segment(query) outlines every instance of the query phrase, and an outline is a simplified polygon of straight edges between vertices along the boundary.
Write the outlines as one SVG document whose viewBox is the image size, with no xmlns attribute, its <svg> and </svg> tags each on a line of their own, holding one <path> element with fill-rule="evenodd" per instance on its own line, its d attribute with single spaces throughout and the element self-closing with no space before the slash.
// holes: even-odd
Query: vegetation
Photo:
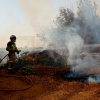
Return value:
<svg viewBox="0 0 100 100">
<path fill-rule="evenodd" d="M 44 51 L 37 53 L 32 54 L 33 57 L 35 58 L 34 63 L 34 64 L 38 64 L 50 66 L 55 66 L 53 67 L 60 66 L 65 66 L 66 65 L 66 61 L 65 57 L 60 56 L 59 54 L 52 50 L 44 50 Z"/>
<path fill-rule="evenodd" d="M 59 11 L 59 15 L 56 20 L 57 26 L 58 24 L 58 30 L 60 27 L 63 31 L 63 28 L 68 28 L 66 27 L 74 28 L 77 32 L 83 39 L 85 44 L 95 44 L 100 43 L 100 38 L 99 40 L 100 34 L 100 19 L 98 15 L 96 13 L 97 5 L 94 3 L 93 5 L 90 0 L 79 0 L 78 9 L 77 13 L 75 14 L 73 10 L 74 9 L 70 9 L 66 8 L 68 9 L 62 7 Z"/>
<path fill-rule="evenodd" d="M 28 53 L 30 52 L 23 52 L 18 59 L 18 60 L 14 66 L 15 66 L 15 69 L 18 69 L 19 72 L 25 75 L 31 75 L 35 73 L 35 68 L 33 66 L 33 62 L 30 60 L 25 59 L 28 57 Z"/>
<path fill-rule="evenodd" d="M 53 60 L 55 59 L 51 57 L 48 58 L 48 57 L 43 58 L 45 57 L 40 57 L 35 60 L 35 64 L 40 64 L 50 66 L 55 66 L 53 67 L 60 66 L 65 66 L 66 65 L 66 61 L 63 60 L 65 59 L 57 59 L 57 61 Z"/>
<path fill-rule="evenodd" d="M 19 72 L 23 74 L 24 75 L 33 75 L 35 72 L 35 68 L 30 66 L 27 66 L 27 65 L 19 69 Z"/>
<path fill-rule="evenodd" d="M 74 12 L 70 9 L 66 8 L 68 9 L 66 9 L 62 7 L 61 9 L 60 7 L 59 16 L 57 18 L 57 23 L 60 25 L 67 26 L 67 27 L 71 25 L 75 18 L 75 16 Z"/>
<path fill-rule="evenodd" d="M 25 59 L 28 57 L 28 53 L 30 52 L 25 52 L 21 53 L 20 57 L 18 59 L 16 64 L 20 66 L 19 67 L 25 66 L 28 65 L 32 65 L 32 61 L 28 59 Z"/>
</svg>

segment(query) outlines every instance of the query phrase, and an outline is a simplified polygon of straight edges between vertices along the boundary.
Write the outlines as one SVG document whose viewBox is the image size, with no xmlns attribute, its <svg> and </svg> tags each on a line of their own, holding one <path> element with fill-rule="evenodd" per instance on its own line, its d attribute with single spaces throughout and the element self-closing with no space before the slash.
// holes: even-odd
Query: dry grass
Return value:
<svg viewBox="0 0 100 100">
<path fill-rule="evenodd" d="M 56 71 L 60 71 L 69 70 L 69 68 L 68 66 L 64 67 L 56 67 L 56 68 L 48 66 L 38 66 L 40 65 L 36 66 L 35 67 L 37 71 L 38 72 L 34 75 L 29 75 L 28 77 L 32 79 L 34 83 L 33 87 L 25 91 L 13 92 L 4 92 L 0 91 L 0 100 L 99 100 L 100 96 L 100 84 L 98 83 L 90 83 L 74 82 L 76 81 L 71 82 L 65 81 L 58 77 L 54 76 L 54 72 Z M 6 87 L 15 88 L 12 86 L 17 86 L 17 85 L 22 88 L 23 88 L 24 85 L 22 85 L 21 81 L 19 81 L 15 80 L 15 82 L 13 78 L 11 79 L 5 79 L 2 86 L 2 82 L 0 88 L 5 85 Z M 7 75 L 8 75 L 4 68 L 1 71 L 0 69 L 0 74 Z M 9 86 L 8 81 L 14 85 L 10 86 Z M 2 77 L 0 77 L 0 80 L 2 80 Z M 18 75 L 18 73 L 15 74 Z M 8 85 L 6 85 L 7 83 Z"/>
</svg>

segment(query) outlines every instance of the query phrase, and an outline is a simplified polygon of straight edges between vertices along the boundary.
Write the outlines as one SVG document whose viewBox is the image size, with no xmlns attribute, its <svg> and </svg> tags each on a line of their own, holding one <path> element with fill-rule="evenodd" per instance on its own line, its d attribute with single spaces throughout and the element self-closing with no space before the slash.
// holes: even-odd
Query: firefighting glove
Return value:
<svg viewBox="0 0 100 100">
<path fill-rule="evenodd" d="M 18 49 L 17 51 L 16 51 L 18 55 L 19 53 Z"/>
<path fill-rule="evenodd" d="M 18 51 L 16 51 L 18 55 L 20 51 L 21 53 L 21 50 L 17 50 Z"/>
</svg>

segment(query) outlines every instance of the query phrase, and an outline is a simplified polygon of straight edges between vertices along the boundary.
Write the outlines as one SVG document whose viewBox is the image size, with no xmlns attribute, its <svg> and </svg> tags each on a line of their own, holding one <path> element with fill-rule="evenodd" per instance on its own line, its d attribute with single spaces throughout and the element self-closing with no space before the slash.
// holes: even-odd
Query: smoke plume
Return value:
<svg viewBox="0 0 100 100">
<path fill-rule="evenodd" d="M 44 47 L 44 49 L 65 49 L 67 52 L 68 56 L 67 61 L 66 61 L 68 65 L 76 65 L 71 69 L 78 70 L 95 69 L 100 67 L 99 63 L 98 65 L 99 57 L 94 57 L 90 51 L 89 49 L 84 49 L 85 45 L 87 45 L 87 46 L 95 44 L 100 43 L 100 38 L 99 40 L 100 34 L 100 19 L 96 13 L 96 3 L 92 4 L 90 0 L 79 0 L 77 16 L 76 17 L 72 10 L 63 8 L 60 9 L 59 15 L 54 23 L 54 27 L 48 29 L 48 28 L 45 29 L 41 35 L 42 38 L 45 44 Z M 88 54 L 84 56 L 84 58 L 79 57 L 82 52 L 88 52 Z M 96 74 L 96 69 L 95 72 Z M 93 73 L 93 70 L 92 71 Z"/>
<path fill-rule="evenodd" d="M 23 36 L 36 36 L 36 34 L 40 33 L 42 29 L 46 27 L 46 26 L 50 27 L 52 23 L 52 19 L 51 6 L 50 7 L 51 1 L 49 0 L 41 0 L 43 1 L 37 0 L 13 0 L 15 1 L 11 0 L 7 1 L 8 0 L 3 0 L 5 1 L 2 1 L 0 5 L 2 10 L 0 10 L 0 15 L 1 13 L 0 20 L 1 18 L 0 23 L 1 21 L 0 26 L 0 35 L 4 37 L 5 37 L 6 36 L 9 40 L 10 35 L 14 35 L 13 34 L 17 36 L 17 37 L 21 36 L 25 37 Z M 21 40 L 17 40 L 19 41 L 18 46 L 25 47 L 27 43 L 26 44 L 23 42 L 29 42 L 25 40 L 20 41 Z M 9 41 L 7 40 L 2 44 L 5 45 L 0 47 L 5 47 L 7 42 Z M 30 40 L 31 42 L 33 41 L 31 40 Z M 6 38 L 2 38 L 4 39 Z M 27 40 L 29 40 L 28 38 Z"/>
</svg>

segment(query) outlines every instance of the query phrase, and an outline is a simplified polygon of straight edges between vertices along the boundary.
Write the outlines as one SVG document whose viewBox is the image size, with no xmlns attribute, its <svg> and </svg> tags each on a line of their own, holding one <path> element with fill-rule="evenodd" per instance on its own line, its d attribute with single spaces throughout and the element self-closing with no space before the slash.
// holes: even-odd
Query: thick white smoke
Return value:
<svg viewBox="0 0 100 100">
<path fill-rule="evenodd" d="M 79 13 L 80 21 L 81 19 L 84 24 L 84 25 L 82 28 L 80 25 L 80 29 L 79 33 L 80 32 L 79 34 L 82 34 L 83 38 L 85 41 L 85 43 L 95 44 L 96 43 L 100 43 L 100 38 L 99 40 L 100 34 L 100 26 L 99 28 L 100 24 L 100 19 L 96 13 L 96 8 L 97 10 L 96 6 L 97 7 L 95 3 L 92 5 L 90 1 L 91 0 L 80 0 L 79 4 L 78 8 L 79 6 L 79 11 L 80 15 Z M 92 51 L 88 49 L 86 50 L 85 48 L 85 52 L 86 52 L 90 53 L 88 54 L 85 53 L 85 57 L 76 59 L 76 66 L 73 68 L 76 70 L 83 70 L 81 69 L 85 70 L 83 69 L 87 70 L 89 69 L 91 74 L 91 72 L 93 73 L 97 73 L 97 72 L 100 73 L 96 70 L 95 69 L 100 68 L 100 65 L 98 63 L 100 59 L 100 58 L 97 53 L 94 58 L 94 55 L 90 52 Z M 94 69 L 95 71 L 95 72 L 91 71 L 91 69 Z M 85 47 L 84 45 L 83 49 Z M 81 29 L 83 28 L 84 30 Z M 90 49 L 92 49 L 91 47 Z"/>
<path fill-rule="evenodd" d="M 24 30 L 22 27 L 19 34 L 24 31 L 26 30 L 26 31 L 26 33 L 35 33 L 33 32 L 39 33 L 40 31 L 38 27 L 38 25 L 43 28 L 43 27 L 48 26 L 50 27 L 45 29 L 44 30 L 40 35 L 40 38 L 41 36 L 44 43 L 43 49 L 58 49 L 62 50 L 63 48 L 66 52 L 67 50 L 68 57 L 67 61 L 66 59 L 67 64 L 72 64 L 70 65 L 77 64 L 74 67 L 75 70 L 78 70 L 86 68 L 94 68 L 95 65 L 93 64 L 96 64 L 99 58 L 92 58 L 94 57 L 90 54 L 85 56 L 83 59 L 78 57 L 83 50 L 82 50 L 84 46 L 84 43 L 91 43 L 89 44 L 99 43 L 100 41 L 99 36 L 100 38 L 100 19 L 96 13 L 96 7 L 95 3 L 93 6 L 90 1 L 91 0 L 79 0 L 78 11 L 78 12 L 77 16 L 73 16 L 73 13 L 66 13 L 66 11 L 64 8 L 65 12 L 59 17 L 63 17 L 63 21 L 59 22 L 55 21 L 54 26 L 52 27 L 50 26 L 52 21 L 51 20 L 51 14 L 50 4 L 49 6 L 50 1 L 48 0 L 40 1 L 34 0 L 34 2 L 31 0 L 30 2 L 27 0 L 18 0 L 16 2 L 20 10 L 21 12 L 22 10 L 24 17 L 25 15 L 24 20 L 25 22 L 21 24 L 27 23 L 24 28 Z M 99 67 L 98 63 L 95 67 Z M 71 11 L 66 10 L 69 12 Z M 44 8 L 48 7 L 47 8 L 47 9 Z M 27 31 L 27 30 L 31 30 L 29 31 Z M 34 3 L 34 8 L 33 6 Z M 71 19 L 71 23 L 70 21 Z M 67 22 L 67 26 L 66 24 Z M 38 5 L 35 5 L 36 4 Z M 70 15 L 67 15 L 68 14 Z"/>
<path fill-rule="evenodd" d="M 77 31 L 78 30 L 72 27 L 67 27 L 63 26 L 61 27 L 56 27 L 48 30 L 48 29 L 42 34 L 41 35 L 41 36 L 45 43 L 44 48 L 45 49 L 54 49 L 59 50 L 59 49 L 63 50 L 63 49 L 67 51 L 68 55 L 68 59 L 67 62 L 68 64 L 72 64 L 75 62 L 73 62 L 76 56 L 77 57 L 81 52 L 81 50 L 83 46 L 84 42 L 84 40 L 78 35 Z"/>
<path fill-rule="evenodd" d="M 66 21 L 66 17 L 65 16 L 67 16 L 67 18 L 69 18 L 70 17 L 65 14 L 67 13 L 65 12 L 64 17 L 63 15 L 64 18 L 62 22 L 63 23 L 55 23 L 55 26 L 53 28 L 45 29 L 45 33 L 44 31 L 42 35 L 41 33 L 41 36 L 44 41 L 45 45 L 44 44 L 44 49 L 51 49 L 49 48 L 56 49 L 66 49 L 66 50 L 68 54 L 67 64 L 72 64 L 70 65 L 77 64 L 71 69 L 78 70 L 95 69 L 100 67 L 99 63 L 98 65 L 99 57 L 93 57 L 93 55 L 88 50 L 89 49 L 85 50 L 85 52 L 87 52 L 88 51 L 90 53 L 84 56 L 86 57 L 83 58 L 79 57 L 79 56 L 84 50 L 83 49 L 85 45 L 84 43 L 89 43 L 91 44 L 98 43 L 100 42 L 99 39 L 100 33 L 99 35 L 100 27 L 100 19 L 96 13 L 96 6 L 91 4 L 90 0 L 80 0 L 78 7 L 79 7 L 78 16 L 73 19 L 70 25 L 65 26 L 67 25 L 63 22 Z M 68 23 L 68 20 L 67 21 L 66 23 Z M 96 73 L 96 69 L 95 72 L 93 73 Z M 83 23 L 80 23 L 81 22 Z"/>
</svg>

